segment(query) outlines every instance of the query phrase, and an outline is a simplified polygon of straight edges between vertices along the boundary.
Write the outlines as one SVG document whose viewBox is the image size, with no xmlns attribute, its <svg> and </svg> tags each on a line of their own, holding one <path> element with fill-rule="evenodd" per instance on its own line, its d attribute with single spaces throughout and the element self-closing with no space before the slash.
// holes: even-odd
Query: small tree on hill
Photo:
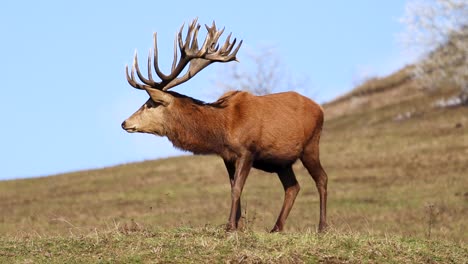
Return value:
<svg viewBox="0 0 468 264">
<path fill-rule="evenodd" d="M 412 0 L 407 3 L 404 16 L 401 20 L 406 25 L 407 29 L 403 36 L 403 40 L 407 45 L 410 51 L 422 54 L 422 58 L 415 66 L 414 73 L 416 78 L 422 83 L 424 87 L 435 89 L 441 87 L 441 82 L 447 82 L 455 84 L 460 91 L 457 97 L 456 104 L 468 105 L 468 1 L 464 0 Z"/>
<path fill-rule="evenodd" d="M 275 48 L 264 48 L 255 53 L 251 52 L 244 58 L 240 58 L 241 64 L 237 63 L 231 64 L 224 68 L 225 70 L 219 74 L 215 81 L 215 85 L 223 89 L 223 91 L 238 90 L 248 91 L 254 94 L 259 95 L 269 94 L 274 92 L 290 90 L 297 90 L 305 87 L 306 81 L 303 79 L 299 81 L 291 76 L 285 68 L 280 57 Z"/>
</svg>

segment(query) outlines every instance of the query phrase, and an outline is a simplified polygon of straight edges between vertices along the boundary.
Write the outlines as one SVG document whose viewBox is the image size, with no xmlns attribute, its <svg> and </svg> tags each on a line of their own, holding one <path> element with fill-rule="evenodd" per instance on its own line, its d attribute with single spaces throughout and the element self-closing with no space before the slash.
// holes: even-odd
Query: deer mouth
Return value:
<svg viewBox="0 0 468 264">
<path fill-rule="evenodd" d="M 124 121 L 121 126 L 122 128 L 123 129 L 129 133 L 134 133 L 139 131 L 137 129 L 136 126 L 127 126 L 127 122 L 125 121 Z"/>
<path fill-rule="evenodd" d="M 127 127 L 123 129 L 125 130 L 125 131 L 129 133 L 137 133 L 138 131 L 136 127 Z"/>
</svg>

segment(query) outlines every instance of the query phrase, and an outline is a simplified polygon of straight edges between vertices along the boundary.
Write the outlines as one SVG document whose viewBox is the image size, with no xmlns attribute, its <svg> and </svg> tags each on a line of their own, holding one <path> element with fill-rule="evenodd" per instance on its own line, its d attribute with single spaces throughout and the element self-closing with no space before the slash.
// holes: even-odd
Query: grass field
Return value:
<svg viewBox="0 0 468 264">
<path fill-rule="evenodd" d="M 338 263 L 346 262 L 435 263 L 467 263 L 468 219 L 468 108 L 433 108 L 432 103 L 442 96 L 448 96 L 449 92 L 422 94 L 408 82 L 391 89 L 379 89 L 372 86 L 375 92 L 365 93 L 325 105 L 327 115 L 321 147 L 322 163 L 329 176 L 329 201 L 328 216 L 331 227 L 326 235 L 315 235 L 318 219 L 318 196 L 313 182 L 301 164 L 295 164 L 295 170 L 302 188 L 287 222 L 285 234 L 268 234 L 281 207 L 283 196 L 282 187 L 276 175 L 253 171 L 249 177 L 243 195 L 243 231 L 225 234 L 222 227 L 227 221 L 230 199 L 228 179 L 223 163 L 219 158 L 210 156 L 190 156 L 128 164 L 97 170 L 84 171 L 49 177 L 0 182 L 0 262 L 10 263 L 131 262 L 251 262 L 315 262 Z"/>
</svg>

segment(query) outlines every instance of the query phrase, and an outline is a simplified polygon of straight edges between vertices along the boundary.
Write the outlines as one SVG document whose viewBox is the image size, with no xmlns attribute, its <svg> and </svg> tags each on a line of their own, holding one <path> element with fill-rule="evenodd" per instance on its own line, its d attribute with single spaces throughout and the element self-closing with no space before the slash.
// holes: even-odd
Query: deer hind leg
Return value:
<svg viewBox="0 0 468 264">
<path fill-rule="evenodd" d="M 297 181 L 294 173 L 291 166 L 283 170 L 278 172 L 279 178 L 283 186 L 285 193 L 284 202 L 282 208 L 275 225 L 271 231 L 272 232 L 279 232 L 283 230 L 286 220 L 290 212 L 298 193 L 300 189 L 299 183 Z"/>
<path fill-rule="evenodd" d="M 326 173 L 322 167 L 319 158 L 319 139 L 320 135 L 318 133 L 318 136 L 314 136 L 310 142 L 304 150 L 304 153 L 301 159 L 302 162 L 305 167 L 314 180 L 319 194 L 320 202 L 320 216 L 318 232 L 323 232 L 327 228 L 326 215 L 327 193 L 327 184 L 328 178 Z"/>
<path fill-rule="evenodd" d="M 224 163 L 228 173 L 230 181 L 231 188 L 235 187 L 234 186 L 234 180 L 236 168 L 234 162 L 229 162 L 231 161 L 224 160 Z M 237 203 L 237 208 L 236 215 L 235 226 L 237 229 L 239 221 L 241 217 L 241 200 L 240 197 Z"/>
</svg>

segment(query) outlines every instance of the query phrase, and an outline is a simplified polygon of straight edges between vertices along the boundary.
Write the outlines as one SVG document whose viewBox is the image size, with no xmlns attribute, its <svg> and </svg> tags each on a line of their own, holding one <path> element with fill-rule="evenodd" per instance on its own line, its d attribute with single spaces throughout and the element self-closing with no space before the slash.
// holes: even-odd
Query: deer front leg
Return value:
<svg viewBox="0 0 468 264">
<path fill-rule="evenodd" d="M 235 162 L 227 161 L 229 160 L 224 160 L 224 163 L 228 173 L 230 181 L 230 185 L 232 189 L 234 187 L 235 171 L 236 171 Z M 236 219 L 235 224 L 237 229 L 238 225 L 238 224 L 241 217 L 241 202 L 240 198 L 237 204 Z"/>
<path fill-rule="evenodd" d="M 236 161 L 234 177 L 234 183 L 231 187 L 231 209 L 228 223 L 227 228 L 228 231 L 236 230 L 237 226 L 237 220 L 238 211 L 240 214 L 240 198 L 244 185 L 253 163 L 253 158 L 249 155 L 244 155 Z"/>
</svg>

